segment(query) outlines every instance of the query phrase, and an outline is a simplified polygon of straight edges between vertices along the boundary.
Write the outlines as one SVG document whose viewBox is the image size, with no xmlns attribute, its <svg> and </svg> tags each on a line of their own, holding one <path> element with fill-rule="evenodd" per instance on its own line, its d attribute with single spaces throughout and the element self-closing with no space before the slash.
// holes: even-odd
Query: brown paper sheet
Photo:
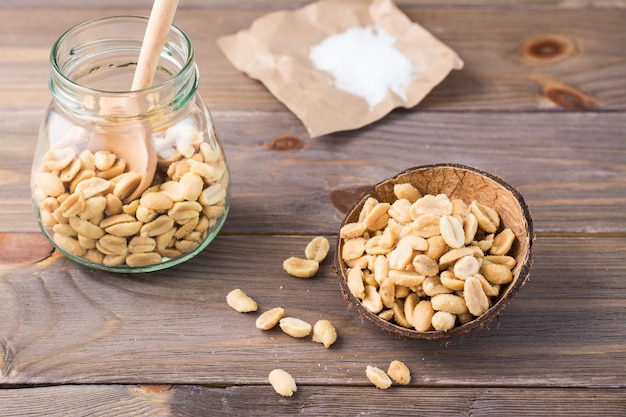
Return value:
<svg viewBox="0 0 626 417">
<path fill-rule="evenodd" d="M 421 26 L 413 22 L 390 0 L 321 0 L 297 10 L 272 12 L 256 20 L 249 28 L 218 39 L 218 46 L 235 67 L 252 78 L 260 81 L 303 122 L 312 138 L 334 132 L 357 129 L 380 119 L 397 107 L 411 108 L 417 104 L 454 69 L 462 69 L 463 62 L 454 51 L 437 39 Z M 376 25 L 396 39 L 395 47 L 410 60 L 416 71 L 415 77 L 406 89 L 406 101 L 389 91 L 384 99 L 372 108 L 363 97 L 343 91 L 335 87 L 333 77 L 330 73 L 317 69 L 309 56 L 310 49 L 330 36 L 338 34 L 355 27 L 368 27 Z"/>
</svg>

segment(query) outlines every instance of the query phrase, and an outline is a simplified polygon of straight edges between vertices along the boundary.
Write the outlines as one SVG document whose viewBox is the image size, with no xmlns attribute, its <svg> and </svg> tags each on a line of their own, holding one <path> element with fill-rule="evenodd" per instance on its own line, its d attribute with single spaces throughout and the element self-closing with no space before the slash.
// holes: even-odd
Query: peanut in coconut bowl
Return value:
<svg viewBox="0 0 626 417">
<path fill-rule="evenodd" d="M 474 168 L 453 164 L 438 164 L 412 168 L 381 182 L 365 192 L 349 211 L 341 225 L 336 246 L 335 265 L 344 297 L 360 314 L 388 332 L 409 338 L 439 340 L 461 335 L 483 327 L 500 314 L 529 277 L 532 261 L 533 223 L 523 197 L 502 179 Z"/>
</svg>

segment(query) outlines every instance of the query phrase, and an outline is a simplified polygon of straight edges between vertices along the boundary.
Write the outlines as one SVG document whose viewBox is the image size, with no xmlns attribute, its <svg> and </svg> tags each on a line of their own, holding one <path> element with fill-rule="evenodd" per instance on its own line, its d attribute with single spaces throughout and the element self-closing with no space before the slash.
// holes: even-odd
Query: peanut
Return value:
<svg viewBox="0 0 626 417">
<path fill-rule="evenodd" d="M 425 214 L 438 216 L 449 215 L 452 213 L 452 204 L 449 199 L 445 194 L 439 194 L 435 196 L 431 195 L 426 195 L 416 201 L 413 205 L 411 209 L 412 218 L 415 219 Z"/>
<path fill-rule="evenodd" d="M 389 270 L 389 277 L 393 279 L 396 285 L 408 287 L 416 287 L 422 285 L 422 284 L 426 278 L 426 276 L 414 271 L 409 271 Z"/>
<path fill-rule="evenodd" d="M 488 250 L 491 255 L 506 255 L 510 250 L 513 243 L 515 239 L 515 234 L 511 230 L 507 228 L 495 236 L 492 247 Z"/>
<path fill-rule="evenodd" d="M 276 326 L 279 322 L 284 316 L 284 309 L 281 307 L 276 307 L 261 314 L 256 320 L 256 328 L 263 330 L 268 330 Z"/>
<path fill-rule="evenodd" d="M 183 194 L 186 200 L 191 201 L 196 201 L 200 196 L 203 190 L 203 181 L 201 177 L 197 175 L 190 172 L 187 172 L 181 176 L 180 183 L 183 190 Z"/>
<path fill-rule="evenodd" d="M 478 230 L 478 223 L 477 219 L 475 215 L 470 212 L 463 220 L 463 228 L 465 237 L 464 244 L 467 245 L 471 243 L 474 239 Z"/>
<path fill-rule="evenodd" d="M 234 289 L 227 294 L 226 299 L 228 305 L 235 310 L 242 313 L 251 312 L 257 311 L 258 305 L 256 302 L 243 291 L 240 289 Z"/>
<path fill-rule="evenodd" d="M 426 240 L 428 246 L 424 253 L 426 255 L 435 260 L 439 260 L 449 249 L 442 236 L 438 234 L 437 236 L 433 236 L 427 239 Z"/>
<path fill-rule="evenodd" d="M 150 192 L 143 195 L 140 200 L 140 205 L 148 209 L 159 211 L 166 211 L 173 207 L 174 201 L 170 196 L 163 192 Z"/>
<path fill-rule="evenodd" d="M 72 254 L 76 255 L 81 256 L 85 253 L 85 249 L 81 246 L 77 239 L 73 237 L 58 233 L 54 233 L 53 238 L 54 242 L 58 244 L 60 248 Z"/>
<path fill-rule="evenodd" d="M 342 258 L 345 260 L 353 260 L 358 258 L 362 256 L 365 251 L 365 247 L 366 239 L 360 237 L 356 238 L 352 238 L 345 241 L 342 248 Z"/>
<path fill-rule="evenodd" d="M 456 278 L 454 273 L 449 271 L 443 271 L 440 275 L 441 284 L 453 291 L 463 291 L 465 280 Z"/>
<path fill-rule="evenodd" d="M 125 259 L 126 264 L 133 267 L 152 265 L 162 262 L 161 255 L 155 252 L 145 252 L 141 253 L 132 253 L 128 255 Z"/>
<path fill-rule="evenodd" d="M 480 272 L 487 280 L 493 284 L 506 284 L 512 281 L 512 273 L 510 268 L 505 265 L 492 263 L 488 261 L 484 261 L 482 266 Z"/>
<path fill-rule="evenodd" d="M 395 300 L 395 283 L 392 278 L 386 277 L 381 283 L 379 289 L 379 294 L 384 307 L 388 308 L 392 307 Z"/>
<path fill-rule="evenodd" d="M 366 369 L 366 376 L 377 388 L 382 389 L 387 389 L 393 384 L 390 378 L 384 371 L 379 368 L 372 366 L 368 365 Z"/>
<path fill-rule="evenodd" d="M 439 267 L 436 261 L 426 255 L 422 254 L 417 254 L 414 258 L 412 262 L 413 267 L 416 272 L 422 275 L 427 276 L 433 276 L 437 275 L 439 271 Z"/>
<path fill-rule="evenodd" d="M 396 383 L 403 385 L 409 384 L 411 378 L 410 371 L 407 366 L 402 361 L 395 360 L 390 363 L 387 373 Z"/>
<path fill-rule="evenodd" d="M 268 379 L 274 390 L 279 394 L 286 397 L 290 397 L 297 391 L 297 387 L 295 382 L 292 376 L 287 372 L 281 369 L 275 369 L 270 372 Z"/>
<path fill-rule="evenodd" d="M 437 215 L 431 214 L 423 214 L 418 217 L 411 225 L 416 234 L 424 238 L 431 238 L 429 237 L 440 235 L 440 225 L 441 217 Z"/>
<path fill-rule="evenodd" d="M 168 210 L 167 215 L 172 219 L 177 222 L 182 223 L 186 221 L 195 217 L 199 217 L 202 207 L 198 202 L 194 201 L 184 201 L 182 202 L 177 202 L 173 204 L 172 208 Z"/>
<path fill-rule="evenodd" d="M 402 237 L 398 243 L 398 245 L 406 245 L 410 247 L 416 251 L 425 251 L 429 248 L 429 244 L 423 237 L 416 235 L 411 234 L 406 236 Z"/>
<path fill-rule="evenodd" d="M 95 223 L 100 223 L 93 220 L 96 219 L 103 215 L 106 208 L 106 198 L 102 196 L 95 196 L 85 200 L 85 207 L 77 216 L 82 220 L 87 220 L 91 221 Z"/>
<path fill-rule="evenodd" d="M 84 197 L 82 193 L 73 193 L 60 204 L 61 212 L 64 217 L 71 217 L 76 216 L 80 213 L 85 209 L 85 201 Z"/>
<path fill-rule="evenodd" d="M 337 333 L 335 328 L 330 321 L 326 320 L 318 320 L 313 327 L 313 332 L 312 339 L 314 342 L 321 343 L 327 348 L 334 344 L 337 338 Z"/>
<path fill-rule="evenodd" d="M 456 318 L 454 314 L 448 312 L 442 311 L 438 311 L 433 314 L 431 321 L 434 329 L 440 331 L 446 331 L 451 329 L 455 326 Z"/>
<path fill-rule="evenodd" d="M 111 152 L 107 151 L 97 151 L 93 156 L 93 162 L 96 168 L 101 171 L 105 171 L 111 168 L 115 162 L 117 158 L 117 156 Z"/>
<path fill-rule="evenodd" d="M 198 201 L 204 206 L 208 206 L 223 205 L 224 201 L 226 197 L 226 193 L 220 184 L 215 183 L 206 188 L 201 194 Z"/>
<path fill-rule="evenodd" d="M 412 203 L 418 200 L 422 195 L 418 189 L 411 184 L 407 183 L 400 183 L 398 184 L 394 184 L 394 188 L 393 190 L 395 195 L 398 200 L 405 199 Z"/>
<path fill-rule="evenodd" d="M 125 200 L 139 185 L 141 181 L 141 174 L 137 172 L 131 171 L 120 175 L 118 180 L 113 191 L 113 195 L 121 200 Z"/>
<path fill-rule="evenodd" d="M 174 224 L 174 219 L 166 215 L 162 215 L 157 218 L 151 222 L 144 224 L 140 229 L 140 235 L 143 237 L 151 237 L 158 236 L 162 234 L 171 229 Z"/>
<path fill-rule="evenodd" d="M 431 327 L 434 311 L 432 307 L 431 301 L 427 300 L 421 300 L 416 306 L 414 310 L 413 320 L 413 324 L 416 330 L 422 332 L 428 331 Z"/>
<path fill-rule="evenodd" d="M 46 196 L 57 197 L 65 191 L 65 188 L 62 182 L 57 175 L 49 172 L 39 172 L 35 178 L 35 183 L 38 188 L 42 189 Z"/>
<path fill-rule="evenodd" d="M 111 183 L 107 180 L 100 178 L 96 177 L 92 177 L 81 181 L 76 185 L 74 192 L 83 194 L 84 198 L 88 199 L 88 198 L 105 193 L 111 186 Z"/>
<path fill-rule="evenodd" d="M 488 310 L 489 306 L 489 301 L 483 289 L 481 282 L 476 277 L 470 277 L 465 280 L 464 289 L 464 299 L 469 312 L 475 316 L 480 316 Z"/>
<path fill-rule="evenodd" d="M 125 238 L 108 234 L 106 234 L 99 239 L 96 243 L 96 247 L 99 251 L 105 255 L 116 256 L 125 256 L 127 253 L 127 242 Z"/>
<path fill-rule="evenodd" d="M 103 229 L 96 225 L 88 221 L 80 219 L 76 217 L 70 217 L 69 222 L 70 226 L 80 235 L 84 236 L 88 238 L 97 240 L 101 238 L 105 233 Z"/>
<path fill-rule="evenodd" d="M 407 313 L 406 308 L 406 302 L 403 303 L 402 300 L 395 300 L 391 310 L 384 310 L 386 311 L 390 311 L 393 313 L 391 317 L 397 324 L 403 327 L 407 328 L 411 328 L 412 324 L 410 323 L 406 314 Z M 380 312 L 379 316 L 382 314 Z"/>
<path fill-rule="evenodd" d="M 454 248 L 460 248 L 464 246 L 465 239 L 465 235 L 462 224 L 454 217 L 447 215 L 441 217 L 439 225 L 441 234 L 444 240 L 449 247 Z"/>
<path fill-rule="evenodd" d="M 389 264 L 388 258 L 385 256 L 376 256 L 374 267 L 374 278 L 379 286 L 384 280 L 388 278 L 390 269 Z"/>
<path fill-rule="evenodd" d="M 414 315 L 416 306 L 419 302 L 419 298 L 417 294 L 412 292 L 405 297 L 404 301 L 403 310 L 406 320 L 409 325 L 409 327 L 413 327 L 415 323 L 414 322 Z"/>
<path fill-rule="evenodd" d="M 317 261 L 315 262 L 321 263 L 326 257 L 330 248 L 329 242 L 327 238 L 320 236 L 318 236 L 308 243 L 305 249 L 305 255 L 307 259 Z"/>
<path fill-rule="evenodd" d="M 461 314 L 467 312 L 468 308 L 463 298 L 453 294 L 437 294 L 431 298 L 431 302 L 432 306 L 435 311 L 445 311 L 454 314 Z"/>
<path fill-rule="evenodd" d="M 319 264 L 316 260 L 304 259 L 297 257 L 291 257 L 283 261 L 283 268 L 289 275 L 300 278 L 310 278 L 314 276 L 319 269 Z"/>
<path fill-rule="evenodd" d="M 312 327 L 310 324 L 303 320 L 292 317 L 283 317 L 279 322 L 279 327 L 287 334 L 295 338 L 302 338 L 307 336 L 311 333 Z"/>
<path fill-rule="evenodd" d="M 129 241 L 128 248 L 129 253 L 143 253 L 152 252 L 156 247 L 156 240 L 152 238 L 147 237 L 135 236 Z"/>
<path fill-rule="evenodd" d="M 402 225 L 406 225 L 412 221 L 410 214 L 411 202 L 406 199 L 399 199 L 394 202 L 390 207 L 388 212 L 389 216 Z"/>
<path fill-rule="evenodd" d="M 397 270 L 403 270 L 407 268 L 412 262 L 414 253 L 412 248 L 407 245 L 403 244 L 398 246 L 390 252 L 389 257 L 389 268 Z"/>
<path fill-rule="evenodd" d="M 479 261 L 473 256 L 465 256 L 460 259 L 456 261 L 453 268 L 454 274 L 457 278 L 465 279 L 474 275 L 479 272 L 480 266 Z"/>
<path fill-rule="evenodd" d="M 362 221 L 358 223 L 350 223 L 343 226 L 340 231 L 340 236 L 345 239 L 352 239 L 361 237 L 366 231 L 366 225 Z"/>
<path fill-rule="evenodd" d="M 348 272 L 347 278 L 347 282 L 348 288 L 353 295 L 359 299 L 363 299 L 365 296 L 365 289 L 363 281 L 363 272 L 361 268 L 355 267 Z"/>
<path fill-rule="evenodd" d="M 65 148 L 52 149 L 45 155 L 43 164 L 43 168 L 50 171 L 60 171 L 67 167 L 74 158 L 75 154 L 74 150 L 70 148 L 64 147 Z"/>
<path fill-rule="evenodd" d="M 478 222 L 479 227 L 483 230 L 488 233 L 495 233 L 500 223 L 500 219 L 498 214 L 495 210 L 480 203 L 474 200 L 469 207 L 471 213 L 475 215 Z"/>
<path fill-rule="evenodd" d="M 370 285 L 366 285 L 364 291 L 364 296 L 362 300 L 362 304 L 366 309 L 375 314 L 379 313 L 383 309 L 383 305 L 382 300 L 379 293 L 377 292 L 376 287 Z"/>
<path fill-rule="evenodd" d="M 383 228 L 387 223 L 389 219 L 388 210 L 391 204 L 387 203 L 377 203 L 365 217 L 363 221 L 365 225 L 368 230 L 377 230 Z"/>
</svg>

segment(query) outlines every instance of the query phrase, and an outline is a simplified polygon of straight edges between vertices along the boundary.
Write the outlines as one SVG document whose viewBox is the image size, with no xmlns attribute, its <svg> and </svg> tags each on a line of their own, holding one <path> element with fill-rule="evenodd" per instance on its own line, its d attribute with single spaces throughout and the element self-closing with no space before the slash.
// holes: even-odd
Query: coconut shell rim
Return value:
<svg viewBox="0 0 626 417">
<path fill-rule="evenodd" d="M 423 332 L 403 327 L 382 319 L 365 308 L 359 299 L 354 296 L 347 287 L 347 282 L 340 253 L 342 245 L 342 237 L 337 233 L 334 257 L 334 269 L 339 278 L 340 288 L 343 296 L 349 306 L 356 309 L 361 317 L 364 317 L 381 329 L 395 335 L 412 339 L 435 340 L 445 340 L 464 335 L 472 331 L 480 329 L 486 326 L 502 313 L 529 278 L 533 263 L 532 250 L 534 239 L 534 232 L 533 221 L 528 207 L 521 193 L 499 176 L 486 172 L 478 168 L 456 163 L 435 163 L 408 168 L 371 186 L 358 197 L 347 212 L 339 228 L 345 225 L 349 215 L 363 203 L 366 197 L 374 193 L 378 187 L 386 183 L 395 181 L 400 177 L 409 173 L 444 168 L 452 168 L 466 171 L 483 176 L 497 183 L 512 195 L 523 213 L 524 228 L 527 242 L 526 253 L 521 269 L 511 284 L 506 287 L 504 296 L 500 296 L 487 312 L 471 321 L 446 331 L 440 331 L 434 330 Z"/>
</svg>

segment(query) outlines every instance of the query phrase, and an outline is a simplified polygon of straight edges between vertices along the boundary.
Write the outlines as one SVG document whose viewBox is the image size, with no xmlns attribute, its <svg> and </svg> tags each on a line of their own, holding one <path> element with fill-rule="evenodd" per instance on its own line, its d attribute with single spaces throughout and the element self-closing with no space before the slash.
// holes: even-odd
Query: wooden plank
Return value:
<svg viewBox="0 0 626 417">
<path fill-rule="evenodd" d="M 409 167 L 440 162 L 453 162 L 474 166 L 502 177 L 522 193 L 530 207 L 537 233 L 626 233 L 626 165 L 625 119 L 621 113 L 567 113 L 557 114 L 437 113 L 414 111 L 397 111 L 372 126 L 360 130 L 309 140 L 300 122 L 289 112 L 234 112 L 216 111 L 214 115 L 232 174 L 232 210 L 224 229 L 225 233 L 336 233 L 345 210 L 364 188 Z M 25 111 L 21 114 L 0 110 L 0 131 L 5 132 L 1 153 L 12 157 L 0 159 L 0 231 L 38 231 L 30 202 L 29 179 L 40 111 Z M 284 135 L 296 137 L 295 142 L 273 140 Z"/>
<path fill-rule="evenodd" d="M 623 40 L 626 36 L 626 10 L 589 9 L 582 13 L 575 9 L 427 8 L 407 6 L 404 10 L 411 19 L 421 24 L 459 53 L 466 63 L 464 70 L 454 72 L 418 106 L 424 111 L 568 111 L 573 110 L 596 111 L 626 110 L 626 64 Z M 121 13 L 142 13 L 143 9 L 95 9 L 91 8 L 57 9 L 4 9 L 0 15 L 0 106 L 44 107 L 49 99 L 46 82 L 48 71 L 47 52 L 60 34 L 72 26 L 87 19 Z M 201 72 L 201 93 L 212 109 L 259 111 L 282 111 L 286 108 L 269 93 L 263 85 L 235 69 L 217 47 L 216 39 L 248 27 L 257 18 L 272 10 L 267 8 L 217 8 L 181 9 L 175 20 L 188 34 L 196 47 L 198 65 Z M 26 56 L 28 65 L 14 58 Z"/>
<path fill-rule="evenodd" d="M 301 415 L 305 416 L 388 415 L 421 415 L 454 416 L 465 415 L 525 417 L 542 416 L 549 410 L 552 417 L 591 416 L 619 417 L 626 413 L 626 390 L 557 389 L 543 390 L 528 388 L 515 389 L 499 388 L 482 389 L 470 388 L 416 388 L 408 389 L 397 387 L 382 391 L 372 387 L 364 389 L 340 386 L 299 386 L 297 394 L 290 398 L 279 397 L 269 386 L 237 386 L 221 388 L 198 386 L 154 386 L 96 385 L 92 386 L 61 386 L 15 389 L 0 391 L 0 400 L 3 405 L 3 411 L 9 415 L 44 415 L 48 417 L 75 416 L 142 416 L 151 415 L 185 417 L 205 416 L 209 409 L 211 415 L 245 415 L 266 416 Z"/>
<path fill-rule="evenodd" d="M 428 7 L 456 6 L 463 7 L 490 7 L 513 8 L 561 8 L 565 9 L 606 8 L 626 8 L 626 2 L 622 0 L 569 0 L 565 2 L 560 0 L 435 0 L 400 0 L 395 2 L 401 7 L 413 6 Z M 179 9 L 194 8 L 228 7 L 239 8 L 255 7 L 276 8 L 287 8 L 300 7 L 310 3 L 310 0 L 238 0 L 236 3 L 228 0 L 186 0 L 179 5 Z M 152 6 L 153 0 L 108 0 L 105 5 L 109 8 L 135 8 L 139 7 L 148 8 Z M 2 6 L 9 7 L 31 8 L 38 7 L 51 7 L 50 0 L 4 0 Z M 76 2 L 72 0 L 54 0 L 54 8 L 71 8 L 76 6 Z M 80 6 L 84 8 L 103 8 L 102 0 L 83 0 Z"/>
<path fill-rule="evenodd" d="M 310 236 L 220 236 L 199 256 L 184 264 L 165 271 L 142 275 L 111 274 L 80 267 L 61 257 L 45 264 L 4 269 L 0 280 L 0 385 L 91 383 L 151 383 L 239 385 L 265 384 L 270 370 L 279 367 L 292 371 L 301 384 L 362 385 L 366 365 L 385 367 L 393 360 L 403 360 L 412 369 L 412 387 L 515 387 L 626 388 L 626 328 L 623 324 L 626 310 L 626 238 L 539 238 L 535 243 L 533 272 L 529 281 L 496 323 L 447 344 L 400 339 L 383 332 L 348 308 L 340 292 L 329 255 L 315 278 L 304 280 L 291 277 L 282 271 L 282 261 L 289 256 L 301 254 Z M 275 329 L 265 332 L 255 328 L 256 314 L 277 306 L 283 306 L 287 314 L 313 323 L 319 319 L 329 319 L 338 329 L 339 339 L 329 350 L 307 338 L 295 339 Z M 225 295 L 234 288 L 241 288 L 260 304 L 258 313 L 238 313 L 226 306 Z"/>
</svg>

